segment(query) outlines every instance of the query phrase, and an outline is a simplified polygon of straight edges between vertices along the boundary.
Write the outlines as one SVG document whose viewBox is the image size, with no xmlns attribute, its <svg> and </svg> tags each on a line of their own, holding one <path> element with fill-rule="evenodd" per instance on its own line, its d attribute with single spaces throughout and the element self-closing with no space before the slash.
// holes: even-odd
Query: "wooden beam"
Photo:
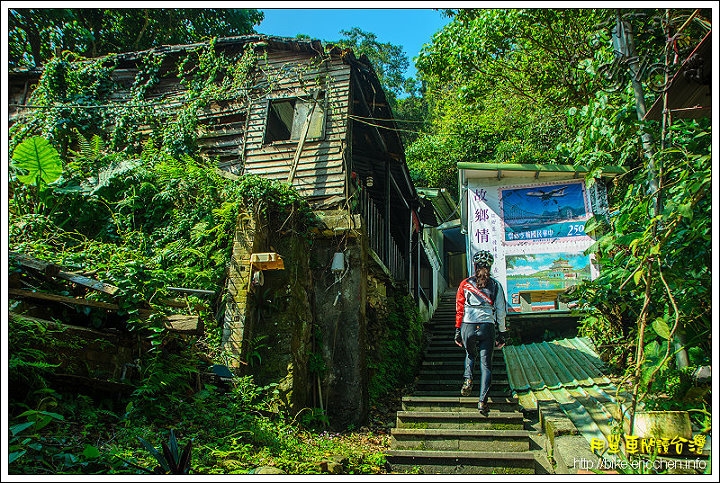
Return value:
<svg viewBox="0 0 720 483">
<path fill-rule="evenodd" d="M 189 288 L 175 287 L 167 287 L 168 290 L 171 291 L 191 294 L 196 295 L 213 295 L 217 292 L 211 290 L 193 289 Z"/>
<path fill-rule="evenodd" d="M 120 306 L 116 304 L 71 297 L 39 292 L 33 292 L 28 290 L 18 289 L 8 289 L 8 294 L 22 297 L 68 304 L 85 306 L 109 310 L 120 310 Z M 148 309 L 139 309 L 139 313 L 141 317 L 147 317 L 154 312 Z"/>
<path fill-rule="evenodd" d="M 313 103 L 302 128 L 302 134 L 297 147 L 294 157 L 290 172 L 288 176 L 287 183 L 292 185 L 299 160 L 309 129 L 316 106 L 319 93 L 319 89 L 315 89 L 313 92 Z"/>
<path fill-rule="evenodd" d="M 60 266 L 47 262 L 16 252 L 9 252 L 9 257 L 16 262 L 25 267 L 31 268 L 40 272 L 47 276 L 53 277 L 57 275 L 60 270 Z"/>
<path fill-rule="evenodd" d="M 59 277 L 72 282 L 113 296 L 120 288 L 95 279 L 69 272 L 65 272 L 60 270 L 57 275 Z"/>
<path fill-rule="evenodd" d="M 60 269 L 58 265 L 40 260 L 36 258 L 23 254 L 15 252 L 9 252 L 9 256 L 18 263 L 23 266 L 37 270 L 49 277 L 59 277 L 72 282 L 113 296 L 119 289 L 118 287 L 108 284 L 98 280 L 71 272 L 67 272 Z"/>
</svg>

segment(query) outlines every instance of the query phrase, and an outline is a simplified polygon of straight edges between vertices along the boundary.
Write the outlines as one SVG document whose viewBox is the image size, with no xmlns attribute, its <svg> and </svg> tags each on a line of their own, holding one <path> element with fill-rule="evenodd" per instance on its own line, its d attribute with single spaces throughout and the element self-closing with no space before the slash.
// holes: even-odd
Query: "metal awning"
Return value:
<svg viewBox="0 0 720 483">
<path fill-rule="evenodd" d="M 570 165 L 550 164 L 528 164 L 482 163 L 461 162 L 457 164 L 459 172 L 460 186 L 464 186 L 467 179 L 486 178 L 495 178 L 499 180 L 505 178 L 530 178 L 549 180 L 556 178 L 561 179 L 567 179 L 569 175 L 574 178 L 579 178 L 588 174 L 589 169 Z M 609 166 L 603 168 L 599 175 L 603 177 L 613 177 L 625 173 L 627 169 L 616 166 Z"/>
</svg>

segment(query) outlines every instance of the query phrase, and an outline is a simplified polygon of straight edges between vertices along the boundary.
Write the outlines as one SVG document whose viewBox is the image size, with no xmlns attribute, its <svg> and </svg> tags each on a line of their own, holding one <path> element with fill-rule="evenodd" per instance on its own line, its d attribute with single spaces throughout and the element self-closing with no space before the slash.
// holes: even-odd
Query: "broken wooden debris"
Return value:
<svg viewBox="0 0 720 483">
<path fill-rule="evenodd" d="M 9 252 L 9 257 L 21 265 L 38 271 L 49 277 L 54 277 L 60 272 L 60 266 L 47 262 L 22 254 L 15 252 Z"/>
<path fill-rule="evenodd" d="M 177 314 L 168 316 L 164 320 L 164 324 L 167 329 L 174 332 L 190 334 L 202 334 L 203 328 L 198 316 L 194 316 Z"/>
<path fill-rule="evenodd" d="M 38 271 L 49 277 L 59 277 L 72 282 L 113 296 L 120 288 L 103 282 L 86 276 L 71 272 L 63 271 L 58 265 L 48 262 L 43 261 L 27 255 L 15 252 L 9 252 L 9 256 L 14 260 L 21 265 Z"/>
<path fill-rule="evenodd" d="M 18 289 L 8 289 L 8 295 L 21 297 L 84 306 L 115 311 L 120 310 L 120 305 L 105 302 L 89 300 L 82 298 L 76 298 L 40 292 L 33 292 L 28 290 Z M 166 327 L 172 330 L 182 332 L 198 332 L 200 326 L 198 316 L 191 316 L 178 314 L 167 316 L 164 321 Z M 138 315 L 142 318 L 146 318 L 155 312 L 149 309 L 138 309 Z M 194 328 L 190 328 L 194 323 Z"/>
<path fill-rule="evenodd" d="M 35 270 L 49 277 L 58 277 L 89 288 L 111 295 L 115 294 L 120 288 L 95 279 L 75 273 L 61 270 L 58 265 L 40 260 L 31 256 L 15 252 L 8 252 L 11 258 L 22 266 Z M 118 304 L 60 295 L 17 288 L 8 288 L 8 294 L 12 296 L 67 304 L 84 306 L 112 311 L 118 311 L 122 309 Z M 169 330 L 184 333 L 201 333 L 203 329 L 198 316 L 180 315 L 170 315 L 164 319 L 164 325 Z M 199 295 L 214 295 L 215 291 L 173 287 L 168 287 L 169 291 L 181 292 Z M 156 312 L 145 307 L 144 309 L 138 309 L 138 315 L 144 319 Z M 186 301 L 183 306 L 189 306 Z"/>
</svg>

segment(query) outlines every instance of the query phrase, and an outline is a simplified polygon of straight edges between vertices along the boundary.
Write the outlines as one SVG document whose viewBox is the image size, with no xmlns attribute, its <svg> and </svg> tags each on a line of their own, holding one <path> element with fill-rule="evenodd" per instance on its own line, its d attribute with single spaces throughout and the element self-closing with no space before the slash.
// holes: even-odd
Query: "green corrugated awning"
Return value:
<svg viewBox="0 0 720 483">
<path fill-rule="evenodd" d="M 522 164 L 500 163 L 485 163 L 459 162 L 457 165 L 459 171 L 472 171 L 472 174 L 466 173 L 466 178 L 473 177 L 495 177 L 500 180 L 503 177 L 525 177 L 532 176 L 536 178 L 542 178 L 547 176 L 560 175 L 571 175 L 576 178 L 584 176 L 590 172 L 589 168 L 579 166 L 556 164 Z M 618 166 L 606 166 L 599 170 L 595 170 L 596 177 L 612 177 L 623 174 L 627 172 L 625 168 Z"/>
</svg>

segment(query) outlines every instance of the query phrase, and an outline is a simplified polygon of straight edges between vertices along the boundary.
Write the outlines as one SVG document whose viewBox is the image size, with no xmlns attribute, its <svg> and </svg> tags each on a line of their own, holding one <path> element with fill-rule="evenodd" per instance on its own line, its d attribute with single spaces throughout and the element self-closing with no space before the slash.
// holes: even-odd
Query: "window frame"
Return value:
<svg viewBox="0 0 720 483">
<path fill-rule="evenodd" d="M 325 139 L 327 115 L 327 97 L 324 89 L 303 95 L 268 97 L 266 101 L 265 118 L 263 138 L 263 145 L 269 145 L 279 143 L 296 143 L 301 140 L 304 123 L 307 117 L 302 115 L 302 108 L 311 109 L 314 103 L 314 109 L 305 141 L 316 141 Z M 273 106 L 291 102 L 292 108 L 292 122 L 288 125 L 287 121 Z M 287 134 L 286 138 L 282 133 L 272 132 L 271 121 L 276 125 L 284 127 Z"/>
</svg>

